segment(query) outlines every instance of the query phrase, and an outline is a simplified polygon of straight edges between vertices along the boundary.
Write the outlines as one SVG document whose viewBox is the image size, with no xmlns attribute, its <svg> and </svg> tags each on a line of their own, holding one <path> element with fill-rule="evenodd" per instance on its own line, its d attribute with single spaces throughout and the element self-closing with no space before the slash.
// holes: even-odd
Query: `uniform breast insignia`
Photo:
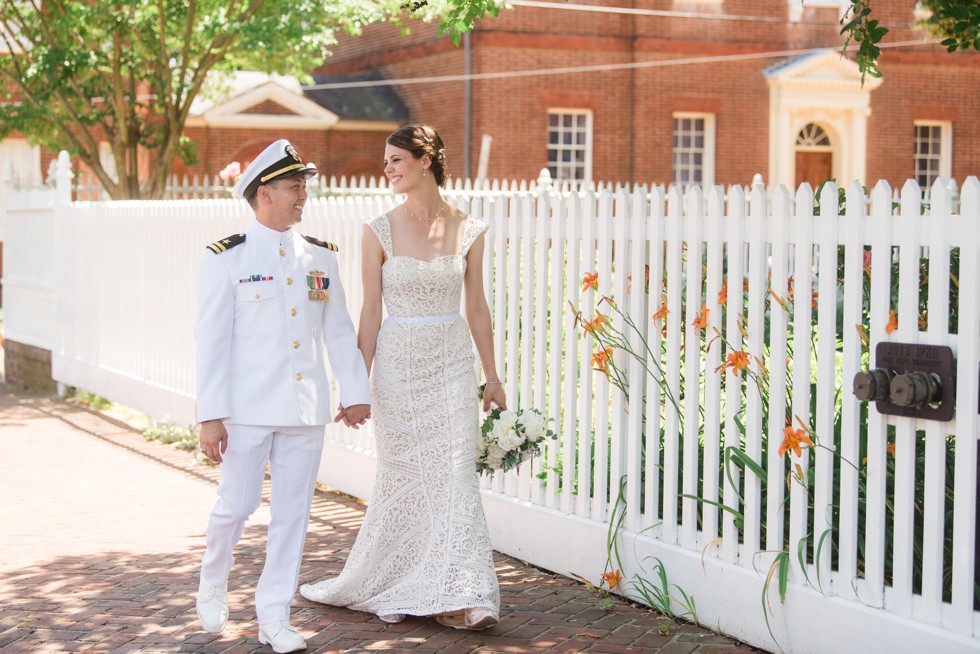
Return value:
<svg viewBox="0 0 980 654">
<path fill-rule="evenodd" d="M 206 248 L 217 254 L 219 254 L 245 242 L 246 238 L 245 234 L 241 233 L 232 235 L 206 246 Z"/>
<path fill-rule="evenodd" d="M 266 276 L 255 274 L 239 279 L 240 284 L 255 282 L 264 281 L 273 281 L 275 277 L 271 276 Z"/>
<path fill-rule="evenodd" d="M 321 240 L 313 237 L 304 235 L 303 238 L 310 243 L 333 251 L 338 252 L 338 247 L 334 244 L 327 242 Z"/>
<path fill-rule="evenodd" d="M 329 300 L 329 293 L 326 291 L 329 286 L 329 279 L 324 271 L 316 270 L 311 270 L 307 276 L 307 280 L 309 289 L 308 297 L 310 301 L 316 301 L 325 302 Z"/>
</svg>

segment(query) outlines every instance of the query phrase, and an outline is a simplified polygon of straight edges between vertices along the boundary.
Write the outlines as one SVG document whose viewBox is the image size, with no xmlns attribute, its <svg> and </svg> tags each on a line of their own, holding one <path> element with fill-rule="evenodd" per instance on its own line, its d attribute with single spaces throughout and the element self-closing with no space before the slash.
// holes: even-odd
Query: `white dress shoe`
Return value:
<svg viewBox="0 0 980 654">
<path fill-rule="evenodd" d="M 219 633 L 225 628 L 228 617 L 228 610 L 226 596 L 226 591 L 224 587 L 211 584 L 202 579 L 200 583 L 196 604 L 197 614 L 203 628 L 210 633 Z"/>
<path fill-rule="evenodd" d="M 306 649 L 307 645 L 302 636 L 285 621 L 275 621 L 260 625 L 259 638 L 260 643 L 270 645 L 276 654 L 283 654 Z"/>
</svg>

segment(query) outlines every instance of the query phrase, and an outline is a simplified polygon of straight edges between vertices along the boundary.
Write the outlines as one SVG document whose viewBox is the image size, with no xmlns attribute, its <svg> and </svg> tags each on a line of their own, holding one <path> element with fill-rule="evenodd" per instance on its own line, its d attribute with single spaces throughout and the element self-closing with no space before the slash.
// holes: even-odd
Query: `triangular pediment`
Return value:
<svg viewBox="0 0 980 654">
<path fill-rule="evenodd" d="M 230 81 L 229 88 L 223 97 L 202 102 L 193 107 L 188 124 L 221 127 L 286 129 L 290 128 L 311 129 L 328 129 L 339 121 L 338 115 L 306 97 L 300 84 L 295 78 L 280 76 L 263 76 L 257 79 L 255 72 L 234 76 Z"/>
<path fill-rule="evenodd" d="M 275 99 L 268 99 L 250 107 L 243 109 L 239 113 L 244 114 L 267 115 L 300 115 L 291 109 L 285 106 Z"/>
<path fill-rule="evenodd" d="M 857 63 L 842 56 L 840 50 L 826 49 L 808 53 L 781 61 L 766 70 L 764 75 L 771 86 L 796 88 L 805 87 L 827 86 L 839 88 L 850 88 L 872 90 L 881 84 L 881 79 L 870 77 L 865 78 L 862 85 L 862 77 Z"/>
</svg>

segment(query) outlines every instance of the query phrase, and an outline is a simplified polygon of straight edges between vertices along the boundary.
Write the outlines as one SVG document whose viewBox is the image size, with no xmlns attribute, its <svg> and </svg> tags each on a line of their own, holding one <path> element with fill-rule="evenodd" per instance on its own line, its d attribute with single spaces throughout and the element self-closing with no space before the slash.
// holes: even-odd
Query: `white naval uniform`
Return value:
<svg viewBox="0 0 980 654">
<path fill-rule="evenodd" d="M 290 229 L 278 233 L 255 220 L 245 233 L 245 241 L 218 253 L 205 249 L 198 278 L 197 355 L 197 420 L 222 419 L 229 434 L 228 448 L 222 457 L 219 497 L 211 513 L 201 575 L 209 583 L 226 587 L 233 560 L 232 552 L 247 519 L 259 505 L 266 464 L 272 477 L 271 515 L 265 565 L 256 589 L 256 608 L 259 624 L 289 619 L 289 606 L 297 584 L 312 495 L 323 444 L 324 425 L 330 421 L 333 407 L 324 364 L 324 345 L 333 371 L 340 382 L 340 403 L 346 406 L 370 403 L 368 378 L 339 276 L 335 251 L 310 242 Z M 310 300 L 308 275 L 328 278 L 329 301 Z"/>
</svg>

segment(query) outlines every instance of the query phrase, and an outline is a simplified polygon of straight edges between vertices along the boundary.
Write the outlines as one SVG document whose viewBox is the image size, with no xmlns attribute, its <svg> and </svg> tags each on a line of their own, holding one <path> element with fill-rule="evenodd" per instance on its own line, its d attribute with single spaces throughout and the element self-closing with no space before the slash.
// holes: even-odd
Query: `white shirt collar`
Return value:
<svg viewBox="0 0 980 654">
<path fill-rule="evenodd" d="M 282 232 L 269 228 L 253 218 L 253 222 L 248 232 L 249 236 L 256 237 L 262 246 L 277 247 L 286 244 L 291 243 L 294 235 L 294 231 L 292 227 Z"/>
</svg>

